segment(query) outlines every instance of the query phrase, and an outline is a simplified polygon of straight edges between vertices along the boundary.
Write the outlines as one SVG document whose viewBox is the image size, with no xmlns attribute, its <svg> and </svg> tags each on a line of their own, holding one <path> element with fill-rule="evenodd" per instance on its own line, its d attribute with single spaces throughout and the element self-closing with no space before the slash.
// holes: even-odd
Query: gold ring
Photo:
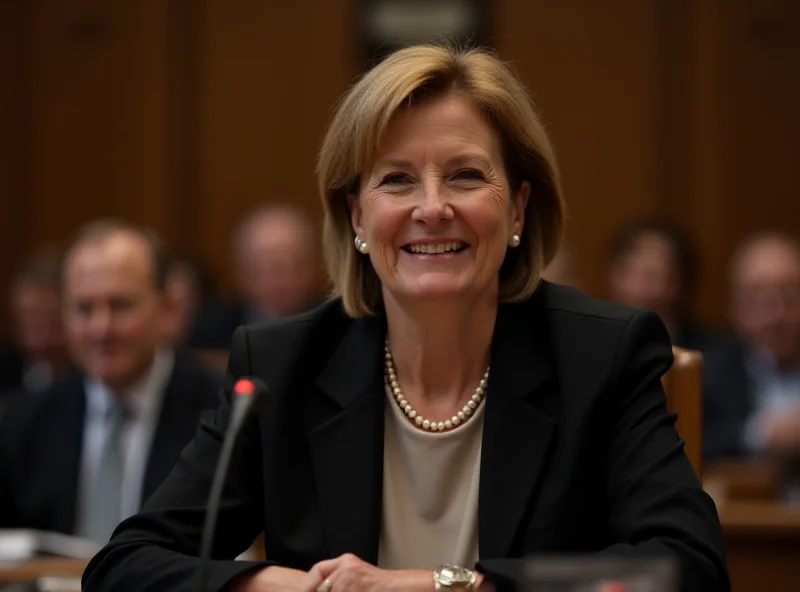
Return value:
<svg viewBox="0 0 800 592">
<path fill-rule="evenodd" d="M 332 583 L 329 578 L 328 580 L 327 577 L 317 588 L 317 592 L 331 592 L 332 590 Z"/>
</svg>

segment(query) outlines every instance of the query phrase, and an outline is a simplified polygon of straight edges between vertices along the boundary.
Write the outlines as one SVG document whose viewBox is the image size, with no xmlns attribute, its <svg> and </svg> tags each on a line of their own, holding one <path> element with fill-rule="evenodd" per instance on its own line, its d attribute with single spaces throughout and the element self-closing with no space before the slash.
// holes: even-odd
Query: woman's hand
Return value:
<svg viewBox="0 0 800 592">
<path fill-rule="evenodd" d="M 329 592 L 373 592 L 384 591 L 433 592 L 433 573 L 429 570 L 383 570 L 363 561 L 350 553 L 338 558 L 317 563 L 309 572 L 310 586 L 303 592 L 314 592 L 325 589 L 322 585 L 327 579 L 330 583 Z M 480 592 L 494 592 L 494 587 L 483 579 L 482 574 L 477 573 L 476 589 Z"/>
<path fill-rule="evenodd" d="M 332 592 L 370 592 L 385 591 L 432 592 L 432 576 L 430 571 L 392 571 L 380 569 L 366 562 L 351 554 L 346 554 L 337 558 L 320 562 L 313 566 L 309 573 L 313 578 L 312 586 L 308 588 L 303 592 L 313 592 L 328 589 Z M 329 587 L 321 585 L 327 580 L 331 583 Z"/>
<path fill-rule="evenodd" d="M 232 592 L 302 592 L 308 589 L 311 581 L 310 575 L 302 571 L 276 566 L 272 566 L 245 576 L 233 584 L 230 588 Z"/>
</svg>

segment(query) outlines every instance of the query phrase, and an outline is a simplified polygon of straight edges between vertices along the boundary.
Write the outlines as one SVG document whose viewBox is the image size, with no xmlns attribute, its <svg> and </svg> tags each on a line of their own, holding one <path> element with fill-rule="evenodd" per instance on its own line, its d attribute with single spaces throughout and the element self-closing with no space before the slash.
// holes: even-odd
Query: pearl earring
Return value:
<svg viewBox="0 0 800 592">
<path fill-rule="evenodd" d="M 369 254 L 369 248 L 367 242 L 361 239 L 360 237 L 356 236 L 354 240 L 355 248 L 362 254 Z"/>
<path fill-rule="evenodd" d="M 513 234 L 509 242 L 509 245 L 513 248 L 515 248 L 519 246 L 521 242 L 521 237 L 517 234 Z"/>
</svg>

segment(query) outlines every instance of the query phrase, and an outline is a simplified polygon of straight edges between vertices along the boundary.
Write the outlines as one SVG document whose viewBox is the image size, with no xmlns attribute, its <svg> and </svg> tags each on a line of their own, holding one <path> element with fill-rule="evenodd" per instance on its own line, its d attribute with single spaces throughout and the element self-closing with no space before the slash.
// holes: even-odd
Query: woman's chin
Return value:
<svg viewBox="0 0 800 592">
<path fill-rule="evenodd" d="M 426 282 L 420 282 L 401 291 L 403 294 L 403 299 L 413 302 L 452 302 L 469 295 L 474 292 L 475 288 L 474 284 L 470 282 L 458 281 L 428 281 Z"/>
</svg>

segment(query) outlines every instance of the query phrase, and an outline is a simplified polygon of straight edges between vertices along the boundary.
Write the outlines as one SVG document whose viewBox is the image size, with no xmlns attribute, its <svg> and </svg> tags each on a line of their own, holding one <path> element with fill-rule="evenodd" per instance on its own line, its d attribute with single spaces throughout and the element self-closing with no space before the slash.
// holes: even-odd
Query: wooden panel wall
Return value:
<svg viewBox="0 0 800 592">
<path fill-rule="evenodd" d="M 271 199 L 293 199 L 319 215 L 313 172 L 315 152 L 335 102 L 359 70 L 355 19 L 357 0 L 266 3 L 261 0 L 0 0 L 0 281 L 6 277 L 19 254 L 39 243 L 64 240 L 77 225 L 99 215 L 120 215 L 155 226 L 175 247 L 200 252 L 230 287 L 229 240 L 234 221 L 256 204 Z M 577 251 L 589 291 L 605 294 L 605 251 L 609 238 L 624 222 L 654 212 L 685 221 L 700 247 L 705 274 L 696 308 L 703 320 L 724 323 L 724 263 L 733 245 L 744 233 L 770 225 L 800 234 L 800 116 L 795 109 L 800 102 L 800 4 L 791 0 L 567 0 L 563 2 L 491 1 L 492 44 L 514 64 L 543 109 L 559 154 L 570 212 L 568 238 Z"/>
<path fill-rule="evenodd" d="M 320 211 L 314 174 L 316 153 L 335 102 L 353 80 L 358 70 L 353 3 L 328 1 L 271 3 L 260 0 L 237 0 L 230 2 L 206 0 L 202 14 L 201 76 L 199 94 L 203 101 L 198 122 L 198 157 L 195 229 L 202 238 L 198 246 L 220 274 L 227 274 L 230 258 L 230 230 L 243 215 L 256 204 L 270 200 L 295 201 L 319 220 Z"/>
<path fill-rule="evenodd" d="M 31 40 L 27 34 L 31 17 L 30 6 L 23 2 L 0 2 L 0 96 L 0 335 L 7 326 L 7 280 L 13 272 L 20 252 L 28 246 L 28 234 L 26 206 L 29 191 L 29 167 L 30 136 L 28 132 L 31 67 Z"/>
<path fill-rule="evenodd" d="M 737 241 L 751 232 L 772 226 L 800 236 L 800 114 L 796 111 L 800 98 L 800 4 L 791 0 L 648 0 L 521 2 L 501 0 L 496 5 L 495 44 L 503 55 L 513 60 L 527 85 L 540 101 L 559 155 L 570 212 L 568 239 L 577 252 L 587 289 L 605 295 L 606 248 L 612 235 L 624 223 L 640 216 L 657 214 L 685 223 L 698 247 L 703 277 L 694 306 L 698 317 L 711 324 L 725 325 L 726 262 Z"/>
<path fill-rule="evenodd" d="M 78 0 L 0 0 L 0 182 L 2 232 L 0 236 L 0 282 L 4 285 L 19 255 L 41 243 L 64 242 L 78 225 L 100 216 L 120 216 L 155 227 L 176 249 L 205 255 L 227 288 L 231 287 L 229 236 L 235 223 L 249 208 L 272 199 L 296 199 L 318 219 L 319 215 L 313 173 L 316 148 L 336 99 L 352 81 L 359 69 L 355 36 L 355 2 L 318 0 L 296 3 L 249 0 Z M 6 293 L 0 291 L 0 334 L 7 328 Z"/>
<path fill-rule="evenodd" d="M 658 11 L 656 1 L 622 0 L 610 3 L 587 0 L 570 0 L 566 2 L 519 2 L 504 0 L 497 4 L 496 47 L 501 54 L 511 60 L 540 107 L 554 143 L 559 160 L 569 212 L 567 239 L 577 253 L 585 287 L 596 293 L 603 293 L 606 241 L 622 224 L 659 208 L 657 145 L 659 105 L 655 95 L 659 83 L 658 50 L 655 34 Z"/>
<path fill-rule="evenodd" d="M 93 216 L 104 215 L 122 216 L 137 222 L 148 223 L 164 234 L 170 230 L 167 172 L 169 141 L 167 122 L 167 98 L 171 88 L 168 70 L 166 11 L 159 0 L 128 0 L 112 3 L 94 0 L 64 3 L 57 0 L 47 0 L 35 13 L 34 32 L 35 60 L 33 65 L 35 76 L 32 104 L 35 115 L 32 132 L 34 145 L 31 220 L 36 240 L 62 239 L 76 226 Z"/>
<path fill-rule="evenodd" d="M 741 237 L 764 228 L 774 228 L 800 236 L 800 111 L 800 4 L 791 0 L 706 0 L 690 3 L 691 41 L 692 54 L 687 66 L 689 73 L 689 152 L 688 191 L 684 208 L 688 223 L 698 241 L 706 274 L 700 293 L 699 306 L 701 313 L 713 319 L 724 314 L 725 277 L 727 257 Z"/>
</svg>

